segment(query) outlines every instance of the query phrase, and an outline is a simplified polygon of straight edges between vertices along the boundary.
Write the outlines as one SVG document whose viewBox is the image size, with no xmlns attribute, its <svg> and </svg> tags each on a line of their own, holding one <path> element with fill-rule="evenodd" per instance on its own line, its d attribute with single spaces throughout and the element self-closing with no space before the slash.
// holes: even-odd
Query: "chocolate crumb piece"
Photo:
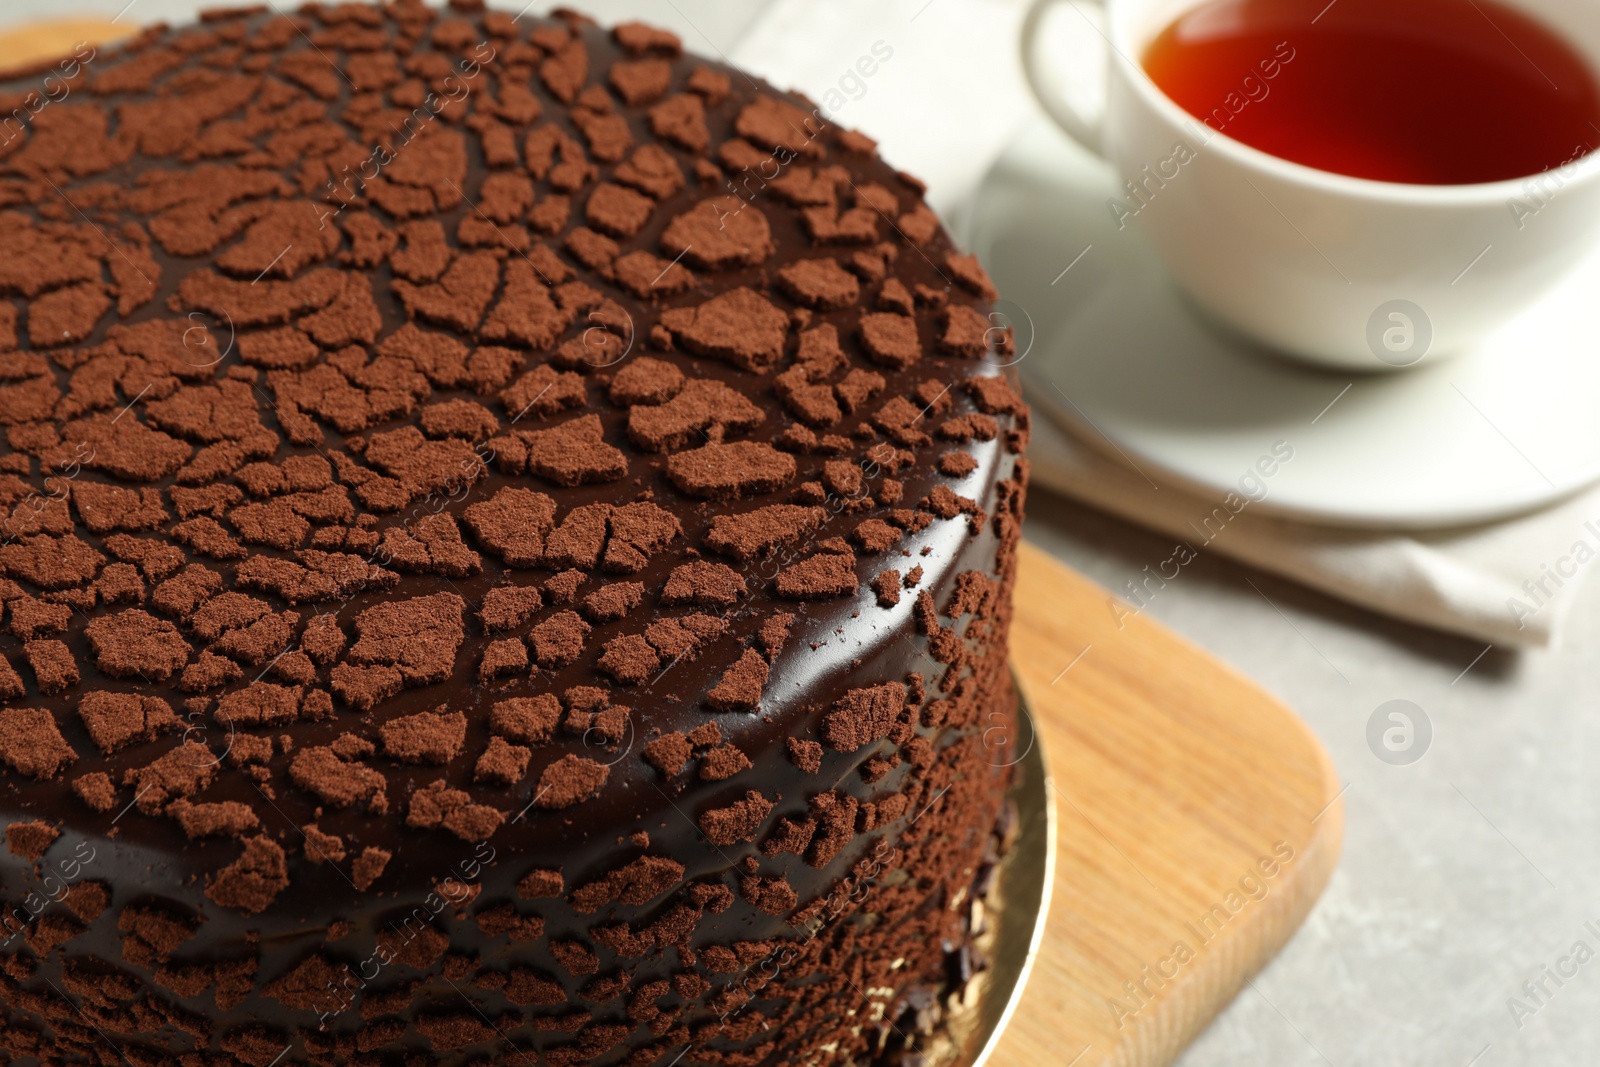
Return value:
<svg viewBox="0 0 1600 1067">
<path fill-rule="evenodd" d="M 859 587 L 853 556 L 824 551 L 779 571 L 775 587 L 779 595 L 792 599 L 811 600 L 853 595 Z"/>
<path fill-rule="evenodd" d="M 699 66 L 692 71 L 687 79 L 686 86 L 690 91 L 698 94 L 705 98 L 707 102 L 714 105 L 719 103 L 728 96 L 732 88 L 732 80 L 727 74 L 705 66 Z"/>
<path fill-rule="evenodd" d="M 259 836 L 245 840 L 241 854 L 234 862 L 222 868 L 208 883 L 205 895 L 219 905 L 248 914 L 257 914 L 265 910 L 289 884 L 285 853 L 280 846 L 268 838 Z"/>
<path fill-rule="evenodd" d="M 643 584 L 635 582 L 622 582 L 605 585 L 587 596 L 583 602 L 583 613 L 591 622 L 598 623 L 615 621 L 624 617 L 642 602 L 645 590 Z"/>
<path fill-rule="evenodd" d="M 495 703 L 491 709 L 490 728 L 494 735 L 523 745 L 541 745 L 547 743 L 553 736 L 562 711 L 559 701 L 552 695 L 546 693 L 530 697 L 518 697 Z"/>
<path fill-rule="evenodd" d="M 669 732 L 645 745 L 642 753 L 645 760 L 667 777 L 671 777 L 679 773 L 692 757 L 695 748 L 686 735 L 680 732 Z"/>
<path fill-rule="evenodd" d="M 799 769 L 809 774 L 819 773 L 821 767 L 822 747 L 818 742 L 790 737 L 786 739 L 786 746 L 790 759 Z"/>
<path fill-rule="evenodd" d="M 523 674 L 530 664 L 526 645 L 516 638 L 490 642 L 483 652 L 478 671 L 479 682 L 486 684 L 496 679 Z"/>
<path fill-rule="evenodd" d="M 524 434 L 528 471 L 557 485 L 569 487 L 585 484 L 617 481 L 627 473 L 627 459 L 621 452 L 603 441 L 601 423 L 595 415 L 584 415 L 554 428 Z"/>
<path fill-rule="evenodd" d="M 109 776 L 103 772 L 92 772 L 76 778 L 72 784 L 73 790 L 89 807 L 98 812 L 107 812 L 116 806 L 116 794 L 115 787 Z"/>
<path fill-rule="evenodd" d="M 901 537 L 900 531 L 879 519 L 870 519 L 861 523 L 852 531 L 851 538 L 865 552 L 871 554 L 882 553 L 892 547 Z"/>
<path fill-rule="evenodd" d="M 856 131 L 848 130 L 839 130 L 836 135 L 835 140 L 844 150 L 853 154 L 869 155 L 877 149 L 877 142 L 867 136 Z"/>
<path fill-rule="evenodd" d="M 879 310 L 895 312 L 902 316 L 910 316 L 914 314 L 916 305 L 911 293 L 899 279 L 891 277 L 886 280 L 880 289 L 875 305 Z"/>
<path fill-rule="evenodd" d="M 706 811 L 699 817 L 698 824 L 707 838 L 712 844 L 723 847 L 731 846 L 743 841 L 755 841 L 761 826 L 774 807 L 761 793 L 753 790 L 747 791 L 743 799 L 730 806 Z"/>
<path fill-rule="evenodd" d="M 969 379 L 964 385 L 965 390 L 972 396 L 980 411 L 988 415 L 1017 415 L 1025 412 L 1026 406 L 1017 391 L 1005 378 L 996 376 Z"/>
<path fill-rule="evenodd" d="M 742 137 L 765 148 L 783 152 L 788 156 L 820 157 L 826 151 L 815 141 L 821 129 L 815 116 L 784 101 L 768 96 L 760 96 L 740 110 L 735 120 L 735 131 Z"/>
<path fill-rule="evenodd" d="M 486 841 L 503 824 L 504 816 L 499 810 L 487 805 L 474 803 L 470 794 L 462 790 L 450 789 L 442 779 L 417 790 L 412 796 L 406 822 L 407 827 L 418 829 L 444 828 L 468 843 Z"/>
<path fill-rule="evenodd" d="M 662 313 L 660 321 L 689 351 L 723 360 L 745 371 L 760 373 L 779 360 L 788 334 L 789 319 L 767 299 L 752 289 L 741 287 L 718 295 L 695 308 L 673 309 Z"/>
<path fill-rule="evenodd" d="M 654 54 L 674 58 L 681 54 L 681 41 L 676 34 L 638 22 L 625 22 L 613 28 L 612 34 L 616 41 L 631 55 L 637 56 Z"/>
<path fill-rule="evenodd" d="M 965 305 L 952 305 L 943 311 L 938 343 L 941 351 L 968 358 L 977 358 L 990 349 L 990 331 L 993 325 L 977 311 Z"/>
<path fill-rule="evenodd" d="M 599 958 L 590 947 L 580 941 L 554 941 L 550 945 L 551 954 L 569 974 L 578 977 L 599 973 Z"/>
<path fill-rule="evenodd" d="M 821 508 L 790 505 L 772 505 L 741 514 L 713 516 L 707 544 L 712 550 L 742 561 L 766 555 L 776 549 L 799 541 L 820 527 L 825 514 Z"/>
<path fill-rule="evenodd" d="M 623 367 L 613 378 L 609 388 L 609 396 L 612 403 L 622 407 L 630 407 L 640 404 L 661 404 L 675 397 L 686 381 L 682 371 L 672 364 L 650 357 L 639 357 Z"/>
<path fill-rule="evenodd" d="M 662 592 L 662 605 L 667 606 L 691 605 L 707 607 L 731 607 L 749 591 L 742 575 L 725 565 L 703 561 L 695 561 L 673 569 Z"/>
<path fill-rule="evenodd" d="M 547 669 L 556 669 L 572 664 L 583 653 L 590 628 L 575 612 L 561 610 L 532 629 L 527 637 L 537 663 Z"/>
<path fill-rule="evenodd" d="M 701 758 L 699 776 L 703 781 L 723 781 L 753 766 L 742 750 L 732 744 L 724 744 L 712 750 Z"/>
<path fill-rule="evenodd" d="M 407 684 L 424 684 L 445 680 L 453 666 L 456 654 L 465 635 L 462 616 L 465 605 L 460 597 L 450 592 L 381 604 L 356 615 L 354 626 L 359 638 L 349 653 L 350 659 L 357 664 L 379 664 L 395 667 Z"/>
<path fill-rule="evenodd" d="M 969 453 L 956 451 L 951 451 L 941 454 L 938 463 L 938 467 L 941 473 L 951 477 L 962 478 L 972 473 L 978 466 L 977 460 Z"/>
<path fill-rule="evenodd" d="M 716 686 L 707 693 L 706 705 L 718 711 L 748 711 L 756 709 L 760 704 L 762 692 L 768 678 L 769 668 L 766 660 L 754 650 L 746 650 L 737 662 L 725 672 Z"/>
<path fill-rule="evenodd" d="M 53 717 L 45 709 L 15 708 L 0 708 L 0 761 L 25 776 L 43 780 L 57 777 L 62 769 L 77 759 L 77 753 L 63 738 Z"/>
<path fill-rule="evenodd" d="M 689 383 L 671 399 L 662 404 L 634 407 L 628 420 L 628 437 L 635 446 L 650 452 L 671 452 L 701 440 L 716 440 L 757 426 L 766 419 L 764 413 L 742 394 L 719 382 L 698 379 Z"/>
<path fill-rule="evenodd" d="M 855 751 L 866 745 L 887 737 L 905 704 L 906 688 L 901 683 L 895 682 L 851 691 L 837 701 L 824 718 L 822 732 L 824 742 L 838 751 Z"/>
<path fill-rule="evenodd" d="M 846 270 L 833 257 L 798 261 L 778 271 L 778 280 L 784 291 L 798 302 L 817 309 L 828 309 L 846 307 L 856 303 L 860 296 L 860 287 L 857 278 Z"/>
<path fill-rule="evenodd" d="M 227 801 L 211 803 L 196 803 L 180 798 L 168 806 L 167 813 L 177 819 L 188 837 L 192 839 L 214 836 L 237 836 L 259 827 L 259 821 L 255 811 L 247 805 L 236 801 Z"/>
<path fill-rule="evenodd" d="M 672 74 L 672 65 L 660 59 L 643 59 L 631 61 L 619 61 L 612 66 L 608 76 L 611 85 L 628 105 L 636 106 L 652 102 L 665 94 L 670 86 Z"/>
<path fill-rule="evenodd" d="M 460 753 L 464 744 L 467 728 L 466 716 L 460 711 L 448 712 L 442 707 L 433 711 L 398 717 L 385 722 L 379 730 L 385 755 L 402 762 L 439 765 L 446 764 Z"/>
<path fill-rule="evenodd" d="M 345 842 L 339 836 L 323 832 L 316 824 L 310 824 L 301 828 L 305 841 L 304 851 L 307 859 L 315 863 L 328 862 L 340 862 L 346 858 Z"/>
<path fill-rule="evenodd" d="M 773 878 L 752 877 L 740 878 L 741 895 L 759 910 L 770 915 L 784 915 L 798 906 L 798 895 L 787 880 L 781 876 Z"/>
<path fill-rule="evenodd" d="M 352 865 L 351 878 L 357 889 L 363 891 L 369 889 L 383 873 L 393 855 L 390 851 L 371 846 L 364 848 Z"/>
<path fill-rule="evenodd" d="M 479 610 L 479 617 L 486 632 L 496 633 L 514 629 L 527 623 L 543 607 L 542 598 L 538 589 L 530 586 L 495 587 L 487 592 Z"/>
<path fill-rule="evenodd" d="M 60 837 L 60 830 L 48 823 L 37 819 L 25 822 L 12 822 L 6 828 L 7 847 L 12 854 L 32 862 L 38 861 L 53 842 Z"/>
<path fill-rule="evenodd" d="M 921 360 L 922 350 L 914 319 L 902 314 L 886 313 L 872 313 L 862 316 L 860 328 L 861 342 L 868 355 L 876 364 L 902 371 Z M 988 324 L 980 318 L 986 330 Z"/>
<path fill-rule="evenodd" d="M 131 744 L 153 740 L 162 734 L 180 727 L 181 722 L 169 704 L 157 697 L 143 697 L 133 694 L 96 691 L 85 694 L 78 704 L 78 712 L 91 738 L 103 753 L 112 753 Z"/>
<path fill-rule="evenodd" d="M 795 476 L 796 466 L 794 458 L 765 444 L 756 442 L 737 442 L 730 444 L 708 444 L 687 452 L 676 453 L 668 458 L 667 476 L 680 490 L 692 496 L 723 500 L 771 492 L 788 484 Z"/>
<path fill-rule="evenodd" d="M 899 603 L 901 596 L 900 590 L 901 576 L 898 570 L 890 569 L 879 573 L 870 584 L 877 597 L 878 604 L 883 607 L 893 607 Z"/>
<path fill-rule="evenodd" d="M 172 623 L 157 619 L 140 609 L 127 609 L 114 615 L 98 618 L 88 624 L 84 631 L 99 669 L 112 677 L 125 678 L 142 678 L 148 681 L 163 681 L 179 670 L 188 659 L 191 649 Z"/>
<path fill-rule="evenodd" d="M 493 737 L 477 763 L 474 772 L 474 781 L 483 781 L 513 784 L 525 777 L 531 756 L 531 750 L 525 746 L 509 744 L 501 736 Z"/>
<path fill-rule="evenodd" d="M 568 899 L 579 914 L 591 914 L 603 906 L 617 900 L 635 906 L 647 904 L 681 884 L 686 869 L 681 863 L 666 857 L 645 855 L 614 869 L 599 879 L 574 890 Z"/>
<path fill-rule="evenodd" d="M 521 879 L 517 886 L 518 895 L 524 899 L 544 899 L 557 898 L 563 895 L 564 889 L 563 876 L 559 870 L 535 869 Z"/>
<path fill-rule="evenodd" d="M 289 777 L 298 786 L 317 796 L 323 803 L 336 808 L 344 808 L 365 802 L 374 810 L 387 810 L 386 779 L 382 774 L 361 762 L 357 756 L 371 752 L 365 746 L 359 751 L 335 741 L 335 746 L 313 746 L 300 749 L 289 764 Z M 347 734 L 339 739 L 355 738 Z"/>
<path fill-rule="evenodd" d="M 988 274 L 975 255 L 951 252 L 945 256 L 945 267 L 957 283 L 968 289 L 982 299 L 992 301 L 999 295 Z"/>
<path fill-rule="evenodd" d="M 569 754 L 548 765 L 541 774 L 536 791 L 535 805 L 545 809 L 560 809 L 570 807 L 591 796 L 603 786 L 609 775 L 609 767 L 590 759 Z"/>
<path fill-rule="evenodd" d="M 67 629 L 71 616 L 71 610 L 67 605 L 48 603 L 26 595 L 9 601 L 7 605 L 9 611 L 7 627 L 14 636 L 23 641 L 28 641 L 39 637 L 60 634 Z"/>
<path fill-rule="evenodd" d="M 499 489 L 491 499 L 468 506 L 463 513 L 463 519 L 480 543 L 512 567 L 529 567 L 537 565 L 543 557 L 545 536 L 553 526 L 555 504 L 548 495 L 516 487 Z"/>
<path fill-rule="evenodd" d="M 778 611 L 763 621 L 757 635 L 757 643 L 769 663 L 775 661 L 787 640 L 790 628 L 796 616 Z"/>
<path fill-rule="evenodd" d="M 76 685 L 80 676 L 76 663 L 68 647 L 61 641 L 50 639 L 40 639 L 27 642 L 24 647 L 24 653 L 34 673 L 39 691 L 47 696 L 62 692 Z"/>
</svg>

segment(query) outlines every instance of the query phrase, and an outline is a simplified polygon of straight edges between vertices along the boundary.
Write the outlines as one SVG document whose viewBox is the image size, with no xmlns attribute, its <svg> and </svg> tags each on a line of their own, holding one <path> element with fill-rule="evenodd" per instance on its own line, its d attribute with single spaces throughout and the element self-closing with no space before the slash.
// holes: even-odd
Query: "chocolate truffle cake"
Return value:
<svg viewBox="0 0 1600 1067">
<path fill-rule="evenodd" d="M 223 12 L 7 78 L 0 107 L 0 595 L 1 1049 L 14 1064 L 812 1065 L 906 1060 L 975 963 L 968 946 L 1003 815 L 1015 705 L 1005 661 L 1029 425 L 984 270 L 953 248 L 912 180 L 810 102 L 683 52 L 670 32 L 405 3 Z"/>
</svg>

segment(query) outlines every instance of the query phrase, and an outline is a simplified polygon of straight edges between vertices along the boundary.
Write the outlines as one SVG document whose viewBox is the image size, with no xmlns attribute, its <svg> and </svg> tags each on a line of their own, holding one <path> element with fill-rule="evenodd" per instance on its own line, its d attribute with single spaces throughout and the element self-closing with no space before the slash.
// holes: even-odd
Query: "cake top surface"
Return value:
<svg viewBox="0 0 1600 1067">
<path fill-rule="evenodd" d="M 813 105 L 683 52 L 676 36 L 633 23 L 604 31 L 570 13 L 548 20 L 403 3 L 221 13 L 96 56 L 91 50 L 5 82 L 0 133 L 0 527 L 0 804 L 34 828 L 11 835 L 13 853 L 41 852 L 65 826 L 173 857 L 217 907 L 253 915 L 280 898 L 298 861 L 358 893 L 437 873 L 437 852 L 407 842 L 518 839 L 553 849 L 696 784 L 728 782 L 732 801 L 692 814 L 708 840 L 734 840 L 771 799 L 745 778 L 752 752 L 787 733 L 795 762 L 873 742 L 905 696 L 839 682 L 837 698 L 802 707 L 908 625 L 923 567 L 942 567 L 984 521 L 984 482 L 1020 402 L 999 365 L 1010 339 L 986 314 L 995 293 L 976 259 L 955 252 L 912 181 Z"/>
</svg>

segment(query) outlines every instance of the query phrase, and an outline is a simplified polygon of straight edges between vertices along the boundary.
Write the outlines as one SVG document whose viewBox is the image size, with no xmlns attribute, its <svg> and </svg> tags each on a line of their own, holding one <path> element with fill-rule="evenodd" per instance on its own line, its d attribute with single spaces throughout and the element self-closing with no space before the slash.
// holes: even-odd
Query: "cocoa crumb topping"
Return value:
<svg viewBox="0 0 1600 1067">
<path fill-rule="evenodd" d="M 831 1042 L 839 1057 L 868 1062 L 911 1025 L 895 1000 L 876 1029 L 840 1025 L 846 999 L 821 954 L 849 955 L 863 985 L 930 997 L 950 989 L 941 944 L 966 944 L 965 913 L 943 906 L 980 867 L 1001 784 L 971 744 L 1005 696 L 1004 627 L 1022 511 L 1027 414 L 1011 378 L 983 358 L 1015 347 L 987 315 L 994 285 L 977 261 L 954 250 L 913 182 L 820 108 L 683 53 L 677 37 L 633 23 L 607 33 L 572 12 L 518 18 L 470 0 L 439 10 L 402 2 L 209 15 L 198 27 L 159 28 L 99 56 L 0 153 L 6 301 L 0 301 L 0 602 L 0 771 L 17 799 L 6 838 L 19 889 L 82 841 L 116 859 L 28 929 L 25 952 L 0 970 L 20 1057 L 52 1067 L 101 1057 L 93 1020 L 139 1065 L 174 1056 L 339 1067 L 423 1050 L 447 1065 L 533 1043 L 553 1065 L 669 1058 L 690 1044 L 734 1065 L 803 1058 Z M 893 881 L 871 881 L 877 925 L 812 923 L 878 839 L 897 847 Z M 426 898 L 439 906 L 421 927 L 383 927 L 384 979 L 351 985 L 364 930 Z M 791 944 L 800 982 L 745 1008 L 740 977 Z M 126 974 L 98 962 L 101 912 L 116 912 Z M 32 990 L 34 971 L 56 974 L 85 1019 Z M 443 977 L 469 1001 L 444 1005 L 426 992 Z"/>
</svg>

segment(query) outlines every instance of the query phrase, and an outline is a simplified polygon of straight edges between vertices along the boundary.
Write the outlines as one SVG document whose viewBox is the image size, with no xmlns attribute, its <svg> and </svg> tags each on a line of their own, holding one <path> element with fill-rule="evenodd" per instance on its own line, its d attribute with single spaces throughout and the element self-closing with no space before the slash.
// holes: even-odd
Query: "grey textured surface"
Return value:
<svg viewBox="0 0 1600 1067">
<path fill-rule="evenodd" d="M 1148 613 L 1252 678 L 1299 712 L 1325 742 L 1347 787 L 1345 852 L 1327 893 L 1289 946 L 1181 1058 L 1182 1067 L 1265 1064 L 1287 1067 L 1591 1065 L 1600 1060 L 1600 961 L 1560 965 L 1575 976 L 1546 982 L 1539 1004 L 1521 988 L 1586 942 L 1589 956 L 1600 952 L 1600 937 L 1583 928 L 1591 919 L 1600 930 L 1600 861 L 1595 848 L 1600 789 L 1585 751 L 1598 726 L 1596 642 L 1600 635 L 1600 589 L 1584 591 L 1561 651 L 1512 656 L 1395 623 L 1205 554 L 1155 596 Z M 1172 553 L 1166 540 L 1045 494 L 1030 500 L 1029 538 L 1112 590 Z M 1431 718 L 1434 736 L 1426 755 L 1409 766 L 1389 766 L 1368 749 L 1366 726 L 1375 709 L 1394 698 L 1413 701 Z M 1532 1011 L 1514 1016 L 1507 1002 L 1514 997 Z"/>
<path fill-rule="evenodd" d="M 1149 614 L 1256 680 L 1302 714 L 1326 743 L 1347 785 L 1345 854 L 1327 894 L 1293 942 L 1184 1055 L 1181 1067 L 1263 1064 L 1291 1067 L 1589 1065 L 1600 1061 L 1600 938 L 1583 925 L 1600 927 L 1600 784 L 1586 753 L 1600 723 L 1600 589 L 1588 589 L 1576 609 L 1562 650 L 1516 657 L 1393 623 L 1211 556 L 1200 556 L 1150 602 Z M 1028 536 L 1055 555 L 1114 590 L 1172 552 L 1165 540 L 1039 492 L 1032 502 Z M 747 0 L 580 0 L 603 21 L 637 17 L 672 27 L 698 52 L 730 52 L 763 5 Z M 1376 707 L 1396 698 L 1413 701 L 1432 719 L 1433 739 L 1425 757 L 1408 766 L 1389 766 L 1367 748 L 1366 725 Z M 181 20 L 202 5 L 183 0 L 5 0 L 0 23 L 94 11 L 138 21 Z M 1588 961 L 1558 983 L 1542 971 L 1573 970 L 1579 940 Z M 1546 991 L 1530 997 L 1522 983 L 1542 981 Z M 1527 1009 L 1513 1018 L 1511 997 Z"/>
</svg>

